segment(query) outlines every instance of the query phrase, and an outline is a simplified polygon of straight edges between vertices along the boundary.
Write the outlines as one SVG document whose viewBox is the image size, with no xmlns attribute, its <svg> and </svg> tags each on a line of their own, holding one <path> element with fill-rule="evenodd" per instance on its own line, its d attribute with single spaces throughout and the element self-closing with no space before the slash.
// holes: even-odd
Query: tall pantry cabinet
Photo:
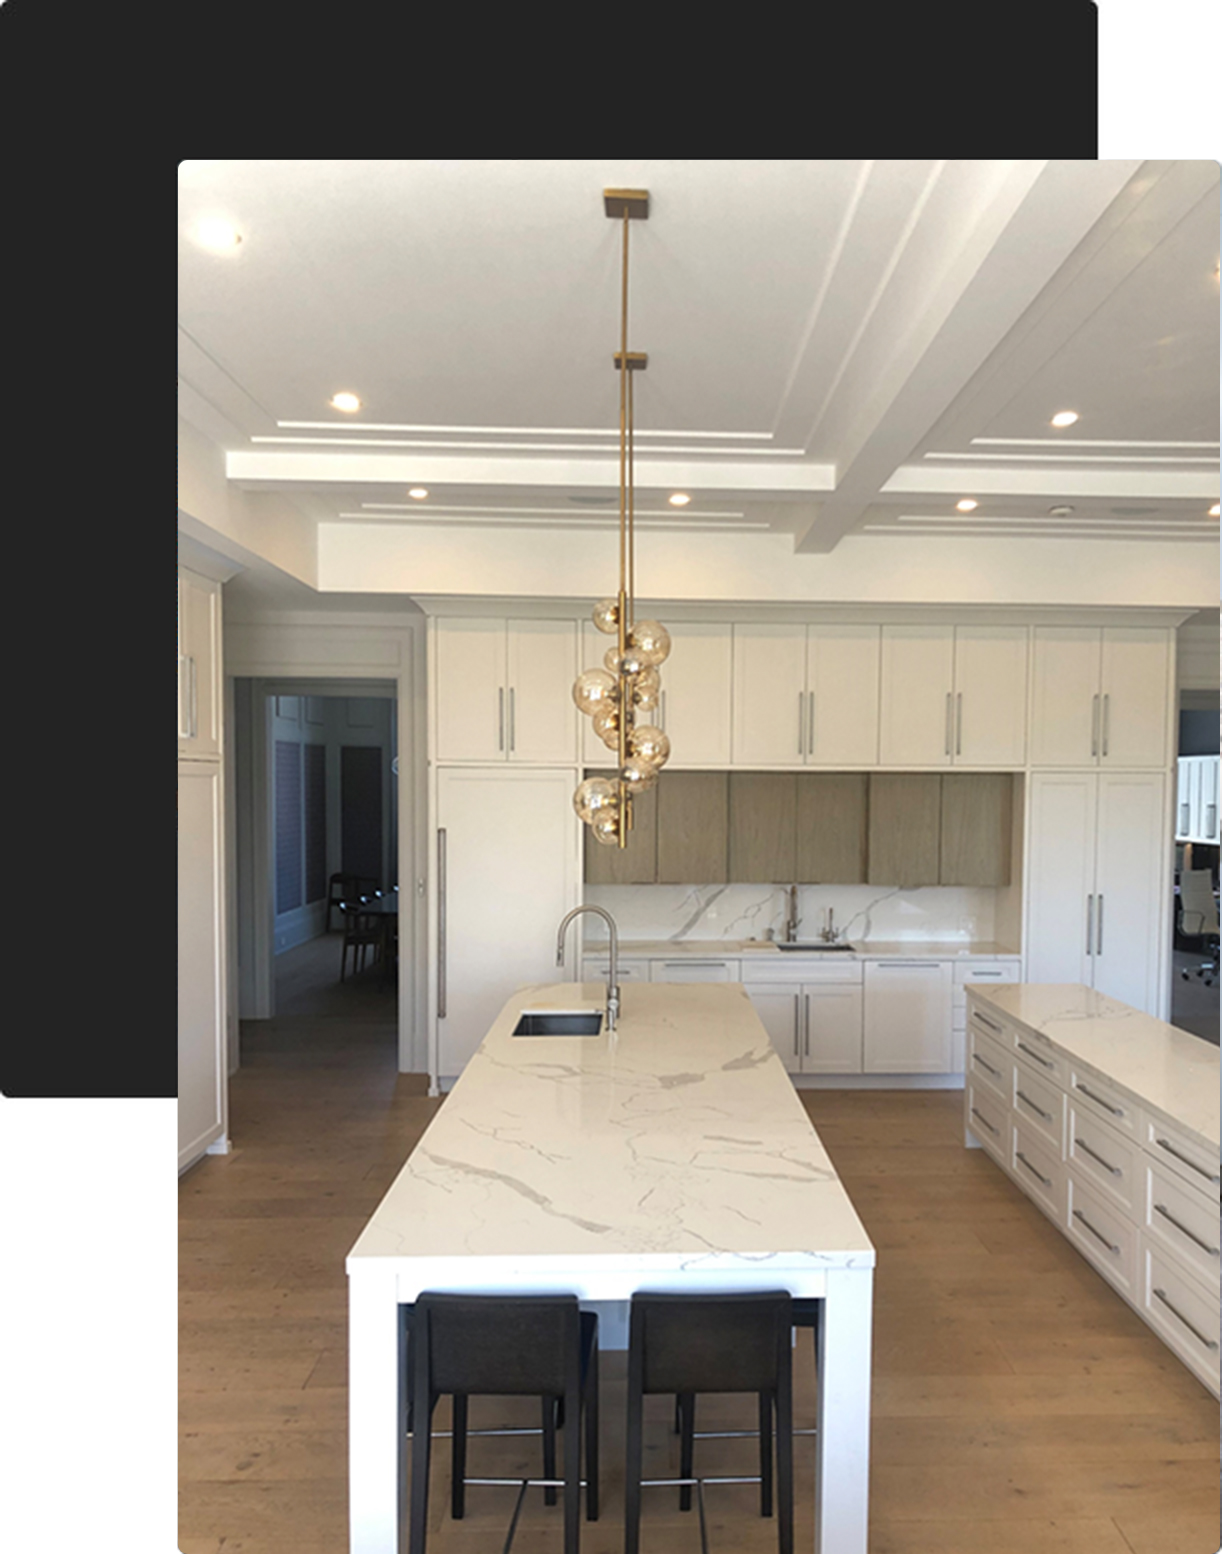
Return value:
<svg viewBox="0 0 1222 1554">
<path fill-rule="evenodd" d="M 178 582 L 178 1066 L 179 1173 L 207 1152 L 227 1149 L 226 972 L 225 965 L 223 757 L 221 706 L 221 584 L 180 566 Z"/>
</svg>

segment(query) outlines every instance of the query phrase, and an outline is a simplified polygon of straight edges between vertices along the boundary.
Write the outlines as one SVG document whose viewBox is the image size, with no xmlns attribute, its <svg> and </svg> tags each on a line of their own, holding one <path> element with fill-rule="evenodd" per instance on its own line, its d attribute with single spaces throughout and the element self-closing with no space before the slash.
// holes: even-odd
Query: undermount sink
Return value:
<svg viewBox="0 0 1222 1554">
<path fill-rule="evenodd" d="M 600 1033 L 604 1014 L 600 1011 L 571 1011 L 549 1010 L 545 1011 L 523 1011 L 512 1033 L 516 1036 L 580 1035 L 595 1035 Z"/>
<path fill-rule="evenodd" d="M 779 950 L 784 951 L 808 953 L 813 952 L 831 952 L 856 953 L 856 947 L 849 943 L 813 941 L 815 942 L 777 942 L 776 946 Z"/>
</svg>

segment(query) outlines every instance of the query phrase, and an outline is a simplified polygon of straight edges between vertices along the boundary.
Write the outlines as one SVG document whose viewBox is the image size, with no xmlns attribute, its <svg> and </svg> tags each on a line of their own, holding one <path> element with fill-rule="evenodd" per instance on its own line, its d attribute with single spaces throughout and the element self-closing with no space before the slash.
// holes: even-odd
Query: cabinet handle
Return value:
<svg viewBox="0 0 1222 1554">
<path fill-rule="evenodd" d="M 510 753 L 514 752 L 516 740 L 515 697 L 515 688 L 511 687 L 509 691 L 509 749 Z"/>
<path fill-rule="evenodd" d="M 935 967 L 942 963 L 934 961 L 907 960 L 903 961 L 896 960 L 894 961 L 882 961 L 873 963 L 872 968 L 876 970 L 922 968 Z"/>
<path fill-rule="evenodd" d="M 1120 1250 L 1119 1246 L 1109 1242 L 1105 1236 L 1093 1226 L 1080 1210 L 1076 1209 L 1073 1212 L 1073 1217 L 1079 1220 L 1092 1235 L 1110 1252 L 1114 1255 L 1119 1255 Z"/>
<path fill-rule="evenodd" d="M 438 864 L 438 959 L 437 974 L 438 996 L 438 1018 L 446 1018 L 446 829 L 439 829 L 437 836 Z"/>
<path fill-rule="evenodd" d="M 1220 1180 L 1218 1175 L 1209 1173 L 1175 1148 L 1170 1142 L 1163 1138 L 1156 1138 L 1156 1143 L 1212 1183 L 1216 1183 Z"/>
<path fill-rule="evenodd" d="M 1154 1204 L 1155 1211 L 1159 1213 L 1180 1231 L 1208 1254 L 1215 1257 L 1219 1255 L 1219 1248 L 1211 1246 L 1178 1220 L 1161 1204 Z"/>
<path fill-rule="evenodd" d="M 725 967 L 726 962 L 719 960 L 700 960 L 688 959 L 681 962 L 664 962 L 666 969 L 679 969 L 687 967 Z"/>
<path fill-rule="evenodd" d="M 505 744 L 505 697 L 504 688 L 500 687 L 498 691 L 498 749 L 504 752 Z"/>
<path fill-rule="evenodd" d="M 1097 1095 L 1085 1085 L 1075 1082 L 1075 1087 L 1091 1099 L 1111 1113 L 1116 1116 L 1125 1116 L 1124 1110 L 1113 1105 Z"/>
<path fill-rule="evenodd" d="M 985 1127 L 997 1137 L 999 1130 L 990 1123 L 983 1116 L 975 1107 L 971 1107 L 971 1114 L 984 1124 Z"/>
<path fill-rule="evenodd" d="M 972 1057 L 973 1061 L 985 1069 L 999 1080 L 1001 1076 L 1000 1071 L 996 1069 L 977 1053 L 973 1052 Z"/>
<path fill-rule="evenodd" d="M 815 716 L 815 694 L 812 690 L 809 694 L 808 739 L 808 754 L 813 756 L 814 752 Z"/>
<path fill-rule="evenodd" d="M 965 980 L 972 982 L 989 978 L 999 978 L 1006 974 L 999 970 L 978 970 L 970 973 Z"/>
<path fill-rule="evenodd" d="M 1075 1136 L 1074 1143 L 1083 1151 L 1094 1159 L 1113 1175 L 1118 1176 L 1123 1174 L 1121 1168 L 1113 1166 L 1087 1144 L 1084 1140 Z"/>
<path fill-rule="evenodd" d="M 1049 1189 L 1052 1185 L 1051 1180 L 1043 1176 L 1026 1158 L 1021 1152 L 1016 1151 L 1016 1159 L 1019 1161 Z"/>
<path fill-rule="evenodd" d="M 1104 896 L 1099 893 L 1096 917 L 1096 955 L 1102 955 L 1103 939 L 1103 928 Z"/>
<path fill-rule="evenodd" d="M 1035 1052 L 1020 1041 L 1016 1043 L 1019 1050 L 1024 1052 L 1045 1067 L 1051 1069 L 1055 1067 L 1054 1063 Z"/>
<path fill-rule="evenodd" d="M 666 732 L 666 690 L 660 692 L 660 703 L 661 725 L 663 731 Z"/>
<path fill-rule="evenodd" d="M 1110 710 L 1110 694 L 1103 694 L 1102 740 L 1102 755 L 1106 758 L 1108 754 Z"/>
<path fill-rule="evenodd" d="M 1086 942 L 1086 953 L 1089 957 L 1093 953 L 1091 948 L 1093 935 L 1093 907 L 1094 897 L 1092 893 L 1087 899 Z"/>
<path fill-rule="evenodd" d="M 1171 1302 L 1162 1290 L 1156 1288 L 1151 1291 L 1193 1335 L 1203 1345 L 1211 1351 L 1216 1351 L 1219 1347 L 1218 1341 L 1205 1337 Z"/>
<path fill-rule="evenodd" d="M 794 1003 L 794 1053 L 795 1057 L 800 1056 L 800 1039 L 799 1034 L 800 1012 L 800 995 L 796 993 L 793 995 Z"/>
<path fill-rule="evenodd" d="M 1029 1108 L 1049 1122 L 1053 1120 L 1052 1115 L 1047 1112 L 1020 1090 L 1016 1090 L 1016 1094 L 1017 1098 L 1027 1104 Z"/>
<path fill-rule="evenodd" d="M 1092 719 L 1091 752 L 1092 757 L 1098 757 L 1099 731 L 1099 696 L 1097 692 L 1092 698 Z"/>
<path fill-rule="evenodd" d="M 810 1056 L 810 996 L 807 992 L 804 996 L 805 1001 L 804 1042 L 804 1052 L 806 1056 Z"/>
<path fill-rule="evenodd" d="M 987 1018 L 974 1008 L 972 1018 L 987 1028 L 1000 1035 L 1004 1034 L 1003 1028 Z"/>
<path fill-rule="evenodd" d="M 958 692 L 957 698 L 956 736 L 955 755 L 961 755 L 962 731 L 962 692 Z"/>
<path fill-rule="evenodd" d="M 800 691 L 798 695 L 799 728 L 798 751 L 800 756 L 804 754 L 806 738 L 805 717 L 805 706 L 806 700 L 805 693 Z"/>
<path fill-rule="evenodd" d="M 952 693 L 948 691 L 946 695 L 945 754 L 948 758 L 951 754 L 952 740 L 953 705 Z"/>
</svg>

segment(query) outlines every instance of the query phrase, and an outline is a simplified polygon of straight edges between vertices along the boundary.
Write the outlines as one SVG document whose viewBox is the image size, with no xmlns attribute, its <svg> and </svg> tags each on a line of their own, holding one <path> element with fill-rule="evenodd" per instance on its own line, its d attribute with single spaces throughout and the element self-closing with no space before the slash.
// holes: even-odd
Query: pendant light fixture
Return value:
<svg viewBox="0 0 1222 1554">
<path fill-rule="evenodd" d="M 633 436 L 633 374 L 647 367 L 647 354 L 627 351 L 629 222 L 648 218 L 648 191 L 604 189 L 605 215 L 622 221 L 623 232 L 620 347 L 613 360 L 620 375 L 620 573 L 618 595 L 601 599 L 593 610 L 594 625 L 617 640 L 605 653 L 604 667 L 585 670 L 573 685 L 573 697 L 580 710 L 593 718 L 595 732 L 618 756 L 617 779 L 595 777 L 584 780 L 574 794 L 574 807 L 600 844 L 625 847 L 632 824 L 632 796 L 653 786 L 671 750 L 666 734 L 648 719 L 660 701 L 660 666 L 670 652 L 670 637 L 658 621 L 635 619 Z"/>
</svg>

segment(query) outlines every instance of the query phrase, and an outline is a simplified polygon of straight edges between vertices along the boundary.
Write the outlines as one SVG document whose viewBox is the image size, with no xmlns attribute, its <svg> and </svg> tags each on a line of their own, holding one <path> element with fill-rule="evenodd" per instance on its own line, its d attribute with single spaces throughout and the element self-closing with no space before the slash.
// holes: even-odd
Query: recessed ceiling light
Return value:
<svg viewBox="0 0 1222 1554">
<path fill-rule="evenodd" d="M 1214 517 L 1219 517 L 1220 511 L 1219 503 L 1215 503 L 1209 510 L 1209 516 Z"/>
<path fill-rule="evenodd" d="M 679 506 L 684 506 L 689 504 L 691 500 L 690 495 L 682 492 L 675 492 L 668 498 L 670 505 Z"/>
<path fill-rule="evenodd" d="M 1078 412 L 1070 411 L 1062 411 L 1054 415 L 1051 420 L 1052 425 L 1058 427 L 1065 427 L 1074 424 L 1079 418 Z"/>
<path fill-rule="evenodd" d="M 969 512 L 973 511 L 977 508 L 978 504 L 976 499 L 965 498 L 958 501 L 956 505 L 958 510 L 964 512 Z"/>
<path fill-rule="evenodd" d="M 339 392 L 332 397 L 330 403 L 333 408 L 346 412 L 353 412 L 361 409 L 361 402 L 357 396 L 349 392 Z"/>
<path fill-rule="evenodd" d="M 1050 515 L 1059 517 L 1070 516 L 1074 511 L 1074 507 L 1067 505 L 1052 506 L 1048 511 Z"/>
<path fill-rule="evenodd" d="M 425 499 L 429 495 L 427 488 L 419 487 L 414 487 L 409 489 L 408 494 L 412 499 L 419 500 Z"/>
<path fill-rule="evenodd" d="M 241 243 L 241 235 L 232 224 L 220 218 L 203 218 L 196 227 L 196 238 L 200 244 L 216 252 L 228 252 L 233 250 Z"/>
</svg>

